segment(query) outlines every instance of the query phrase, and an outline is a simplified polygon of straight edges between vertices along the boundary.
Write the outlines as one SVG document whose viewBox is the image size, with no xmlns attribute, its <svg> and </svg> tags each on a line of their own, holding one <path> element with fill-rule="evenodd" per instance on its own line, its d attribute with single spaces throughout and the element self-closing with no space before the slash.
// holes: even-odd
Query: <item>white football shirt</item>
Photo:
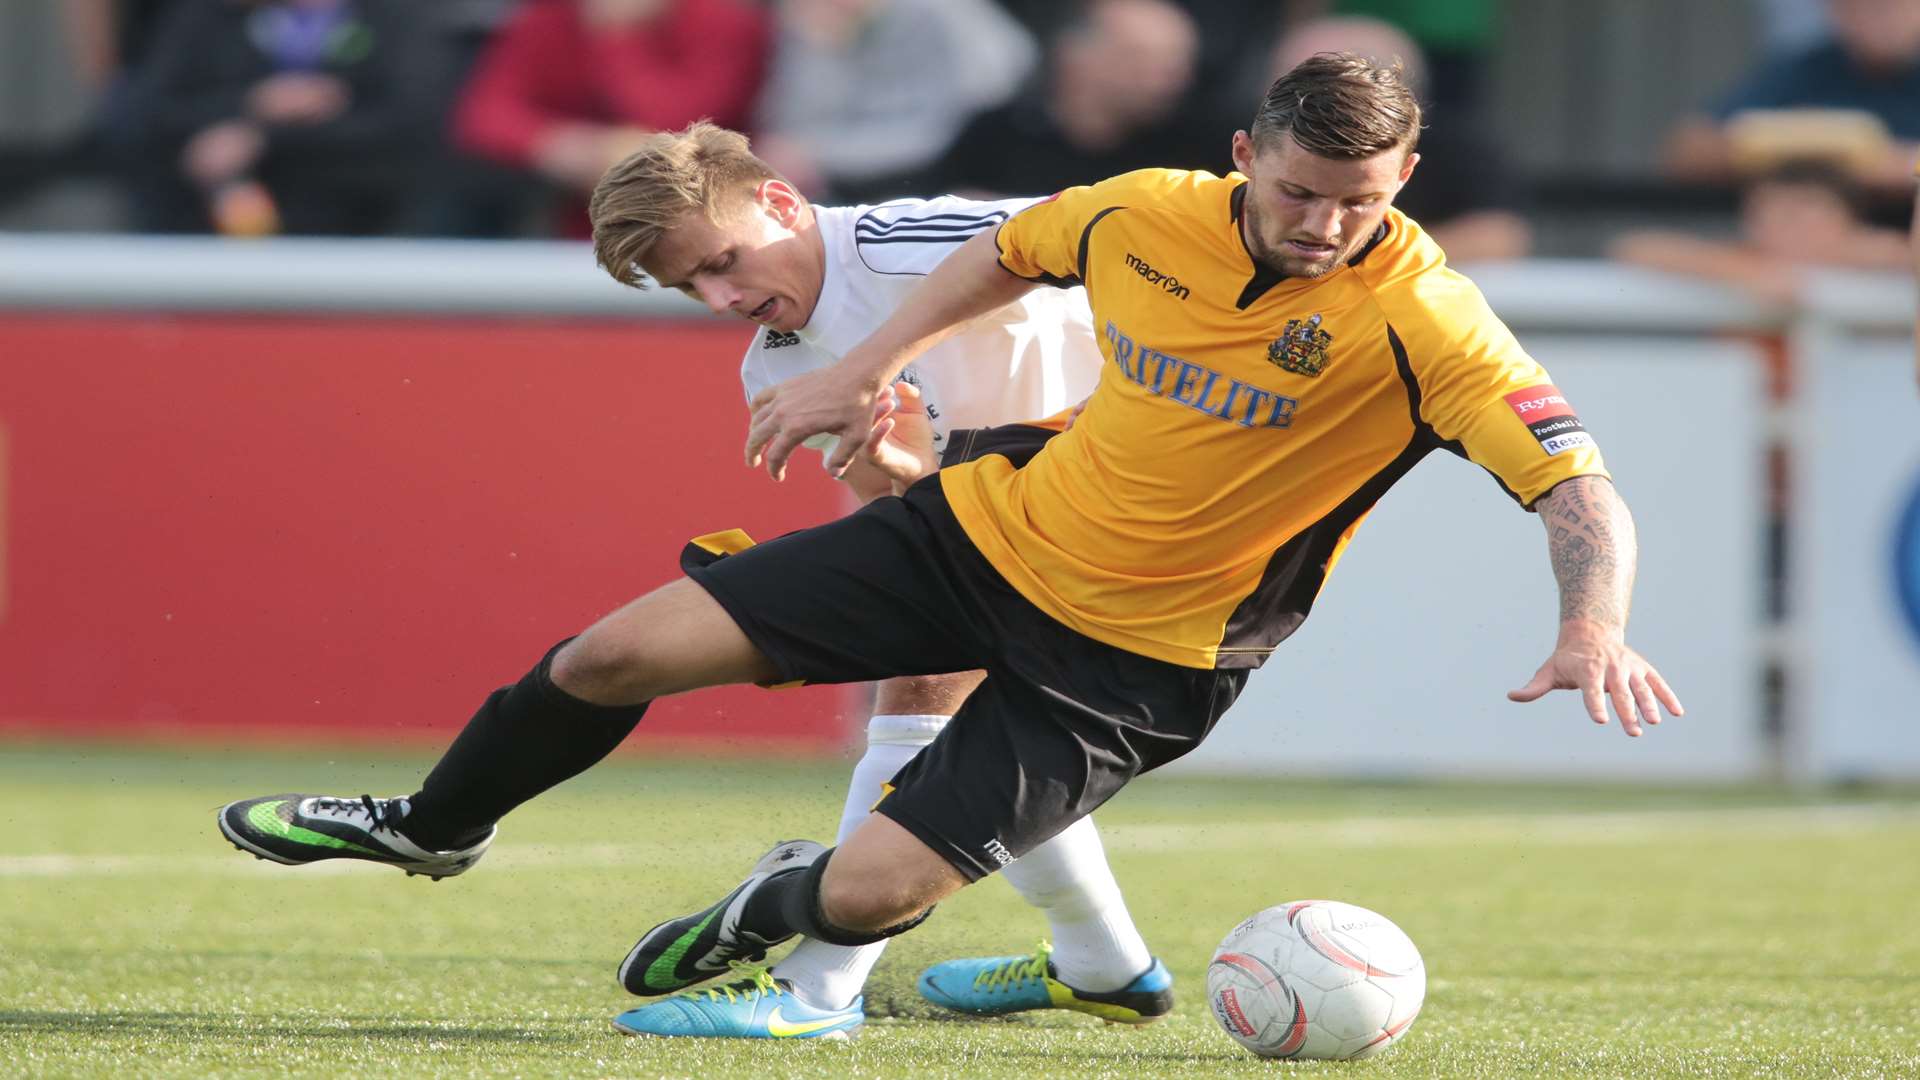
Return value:
<svg viewBox="0 0 1920 1080">
<path fill-rule="evenodd" d="M 1038 200 L 1033 198 L 981 201 L 945 196 L 932 199 L 904 199 L 873 206 L 813 208 L 826 255 L 823 289 L 808 324 L 792 334 L 762 326 L 747 351 L 741 372 L 748 399 L 767 387 L 836 362 L 883 323 L 930 271 L 964 242 Z M 944 448 L 948 431 L 1045 418 L 1076 403 L 1092 393 L 1102 365 L 1084 289 L 1040 288 L 984 317 L 919 357 L 901 375 L 922 391 L 938 450 Z M 808 440 L 810 448 L 831 448 L 833 435 Z"/>
</svg>

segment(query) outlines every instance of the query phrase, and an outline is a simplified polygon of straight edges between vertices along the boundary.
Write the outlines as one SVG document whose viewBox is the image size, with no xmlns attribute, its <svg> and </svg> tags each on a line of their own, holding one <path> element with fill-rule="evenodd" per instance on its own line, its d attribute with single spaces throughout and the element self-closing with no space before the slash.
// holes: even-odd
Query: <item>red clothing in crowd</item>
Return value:
<svg viewBox="0 0 1920 1080">
<path fill-rule="evenodd" d="M 578 0 L 537 0 L 519 10 L 477 65 L 459 104 L 455 121 L 456 140 L 470 152 L 515 166 L 529 167 L 541 136 L 556 124 L 582 123 L 671 130 L 705 117 L 730 128 L 745 128 L 770 55 L 770 18 L 759 6 L 740 0 L 673 0 L 660 16 L 621 28 L 593 29 L 584 24 Z"/>
</svg>

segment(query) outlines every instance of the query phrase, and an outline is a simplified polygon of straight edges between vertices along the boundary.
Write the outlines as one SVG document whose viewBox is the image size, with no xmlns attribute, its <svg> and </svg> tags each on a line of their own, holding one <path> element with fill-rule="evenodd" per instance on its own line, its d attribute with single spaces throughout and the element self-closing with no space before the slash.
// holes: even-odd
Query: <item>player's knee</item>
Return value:
<svg viewBox="0 0 1920 1080">
<path fill-rule="evenodd" d="M 870 814 L 824 865 L 819 886 L 817 911 L 829 924 L 856 933 L 891 933 L 914 922 L 937 902 L 966 885 L 967 879 L 926 843 L 883 814 Z"/>
<path fill-rule="evenodd" d="M 648 700 L 652 695 L 647 692 L 645 659 L 638 650 L 618 635 L 596 632 L 590 629 L 564 646 L 554 655 L 549 671 L 552 683 L 573 696 L 598 704 L 626 704 Z"/>
</svg>

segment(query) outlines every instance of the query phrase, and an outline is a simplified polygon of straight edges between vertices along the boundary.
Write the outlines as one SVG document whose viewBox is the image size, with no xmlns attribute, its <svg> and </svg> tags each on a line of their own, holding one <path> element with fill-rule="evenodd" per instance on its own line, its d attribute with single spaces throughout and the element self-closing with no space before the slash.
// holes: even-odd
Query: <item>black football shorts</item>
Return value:
<svg viewBox="0 0 1920 1080">
<path fill-rule="evenodd" d="M 970 880 L 978 880 L 1048 839 L 1102 804 L 1135 776 L 1172 761 L 1198 745 L 1243 687 L 1248 671 L 1192 669 L 1141 656 L 1088 638 L 1054 620 L 1016 592 L 980 554 L 953 515 L 936 474 L 899 497 L 883 498 L 844 518 L 723 556 L 690 545 L 682 561 L 687 574 L 716 599 L 788 682 L 839 683 L 985 669 L 987 677 L 935 740 L 902 770 L 876 808 L 948 859 Z M 1023 465 L 1054 433 L 1044 427 L 1013 426 L 952 432 L 947 463 L 998 452 Z"/>
</svg>

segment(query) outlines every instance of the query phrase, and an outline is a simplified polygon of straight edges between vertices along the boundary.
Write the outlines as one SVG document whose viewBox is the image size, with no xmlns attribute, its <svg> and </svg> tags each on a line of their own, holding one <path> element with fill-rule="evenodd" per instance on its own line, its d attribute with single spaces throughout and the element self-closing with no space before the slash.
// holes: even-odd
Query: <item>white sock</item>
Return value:
<svg viewBox="0 0 1920 1080">
<path fill-rule="evenodd" d="M 938 734 L 951 717 L 936 715 L 875 715 L 869 722 L 868 749 L 853 770 L 836 841 L 843 844 L 881 798 L 883 786 Z M 772 969 L 774 976 L 790 981 L 797 997 L 816 1008 L 843 1009 L 851 1004 L 884 951 L 886 942 L 857 947 L 837 946 L 810 939 L 805 939 Z"/>
<path fill-rule="evenodd" d="M 1118 990 L 1149 969 L 1153 959 L 1127 910 L 1091 817 L 1084 817 L 1059 834 L 1002 869 L 1001 873 L 1028 903 L 1043 910 L 1050 924 L 1054 951 L 1052 957 L 1058 979 L 1076 988 L 1097 992 Z"/>
</svg>

